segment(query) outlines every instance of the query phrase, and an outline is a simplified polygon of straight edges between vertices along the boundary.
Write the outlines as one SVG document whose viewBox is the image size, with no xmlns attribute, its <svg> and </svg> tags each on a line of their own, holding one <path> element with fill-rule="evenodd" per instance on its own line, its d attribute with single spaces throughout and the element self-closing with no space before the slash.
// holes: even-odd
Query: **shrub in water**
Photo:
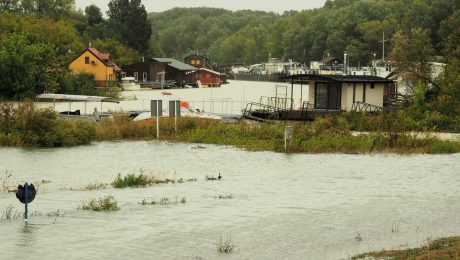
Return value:
<svg viewBox="0 0 460 260">
<path fill-rule="evenodd" d="M 85 210 L 102 211 L 114 211 L 119 210 L 119 208 L 117 204 L 117 202 L 113 196 L 109 195 L 108 196 L 102 197 L 97 200 L 93 199 L 88 202 L 83 203 L 81 207 L 81 209 Z"/>
</svg>

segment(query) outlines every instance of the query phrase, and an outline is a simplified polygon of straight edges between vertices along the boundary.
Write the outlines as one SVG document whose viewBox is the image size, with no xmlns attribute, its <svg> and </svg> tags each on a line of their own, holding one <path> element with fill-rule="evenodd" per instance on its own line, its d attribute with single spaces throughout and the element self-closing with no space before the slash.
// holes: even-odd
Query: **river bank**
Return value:
<svg viewBox="0 0 460 260">
<path fill-rule="evenodd" d="M 458 259 L 460 256 L 460 237 L 451 237 L 447 238 L 442 238 L 431 241 L 426 245 L 420 247 L 400 250 L 384 250 L 376 252 L 366 253 L 362 254 L 352 257 L 352 259 L 392 259 L 396 260 L 417 259 Z"/>
</svg>

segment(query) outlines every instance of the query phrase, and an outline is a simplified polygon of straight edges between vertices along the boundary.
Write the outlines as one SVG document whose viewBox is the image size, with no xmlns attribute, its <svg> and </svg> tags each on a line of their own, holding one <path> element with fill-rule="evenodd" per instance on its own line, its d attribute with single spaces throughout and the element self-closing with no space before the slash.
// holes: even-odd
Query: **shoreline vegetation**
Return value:
<svg viewBox="0 0 460 260">
<path fill-rule="evenodd" d="M 452 129 L 458 131 L 460 123 L 458 119 L 436 121 L 436 119 L 421 121 L 411 121 L 409 117 L 402 113 L 389 113 L 372 115 L 357 113 L 341 113 L 343 114 L 324 116 L 310 123 L 292 122 L 282 122 L 269 124 L 241 121 L 234 124 L 228 124 L 213 120 L 190 118 L 178 118 L 177 123 L 177 133 L 175 133 L 174 118 L 160 118 L 160 140 L 176 142 L 224 145 L 232 146 L 250 151 L 266 151 L 296 153 L 387 153 L 410 154 L 426 153 L 435 154 L 460 152 L 460 142 L 443 141 L 429 135 L 416 137 L 411 135 L 409 131 L 434 131 L 438 129 L 446 131 Z M 37 108 L 32 102 L 12 103 L 0 103 L 0 146 L 19 147 L 67 147 L 90 144 L 95 141 L 144 140 L 156 140 L 156 123 L 134 122 L 125 115 L 114 115 L 112 119 L 105 119 L 98 123 L 86 121 L 60 119 L 56 113 L 49 109 Z M 293 138 L 285 151 L 284 147 L 284 131 L 286 124 L 294 127 Z M 367 131 L 371 132 L 364 135 L 354 135 L 351 131 Z"/>
<path fill-rule="evenodd" d="M 416 248 L 407 249 L 401 250 L 385 250 L 377 252 L 366 253 L 362 254 L 352 257 L 352 259 L 392 259 L 396 260 L 411 259 L 458 259 L 460 256 L 460 237 L 449 237 L 447 238 L 441 238 L 430 242 L 426 245 Z"/>
</svg>

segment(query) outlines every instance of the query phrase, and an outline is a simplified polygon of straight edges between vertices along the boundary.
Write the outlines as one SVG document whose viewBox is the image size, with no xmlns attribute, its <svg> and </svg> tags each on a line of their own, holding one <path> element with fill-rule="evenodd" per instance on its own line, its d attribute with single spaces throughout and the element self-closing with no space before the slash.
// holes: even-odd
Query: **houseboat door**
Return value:
<svg viewBox="0 0 460 260">
<path fill-rule="evenodd" d="M 340 83 L 329 83 L 317 82 L 315 85 L 315 109 L 336 110 L 341 110 L 341 98 Z"/>
</svg>

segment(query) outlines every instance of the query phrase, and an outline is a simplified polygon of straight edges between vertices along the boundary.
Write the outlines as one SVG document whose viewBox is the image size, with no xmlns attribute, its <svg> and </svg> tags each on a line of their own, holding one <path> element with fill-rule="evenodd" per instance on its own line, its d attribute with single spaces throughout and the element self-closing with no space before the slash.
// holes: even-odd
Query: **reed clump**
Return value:
<svg viewBox="0 0 460 260">
<path fill-rule="evenodd" d="M 219 253 L 230 253 L 234 251 L 236 247 L 231 238 L 229 236 L 224 240 L 221 235 L 215 244 L 216 248 Z"/>
<path fill-rule="evenodd" d="M 108 185 L 107 183 L 91 183 L 87 184 L 84 188 L 84 190 L 90 191 L 93 190 L 98 190 L 105 189 L 109 186 Z"/>
<path fill-rule="evenodd" d="M 147 173 L 142 169 L 137 173 L 131 173 L 121 177 L 121 173 L 118 174 L 115 180 L 111 183 L 114 188 L 138 187 L 143 187 L 156 184 L 167 184 L 171 183 L 173 184 L 176 182 L 175 179 L 166 178 L 161 178 L 151 173 Z M 183 182 L 178 182 L 181 183 Z"/>
<path fill-rule="evenodd" d="M 23 215 L 16 210 L 14 208 L 12 205 L 10 205 L 4 209 L 1 216 L 0 220 L 16 220 L 22 218 Z"/>
<path fill-rule="evenodd" d="M 143 205 L 175 205 L 180 203 L 181 204 L 185 204 L 187 201 L 186 197 L 182 197 L 179 201 L 178 197 L 175 197 L 175 199 L 172 199 L 167 197 L 163 197 L 158 200 L 159 201 L 154 200 L 150 200 L 144 199 L 138 204 Z"/>
<path fill-rule="evenodd" d="M 118 202 L 116 200 L 112 195 L 107 195 L 109 196 L 105 196 L 98 199 L 93 199 L 89 201 L 85 202 L 82 203 L 81 208 L 83 210 L 104 211 L 116 211 L 120 209 L 118 206 Z"/>
<path fill-rule="evenodd" d="M 221 194 L 220 196 L 219 194 L 217 198 L 220 199 L 232 199 L 235 197 L 231 194 Z"/>
</svg>

